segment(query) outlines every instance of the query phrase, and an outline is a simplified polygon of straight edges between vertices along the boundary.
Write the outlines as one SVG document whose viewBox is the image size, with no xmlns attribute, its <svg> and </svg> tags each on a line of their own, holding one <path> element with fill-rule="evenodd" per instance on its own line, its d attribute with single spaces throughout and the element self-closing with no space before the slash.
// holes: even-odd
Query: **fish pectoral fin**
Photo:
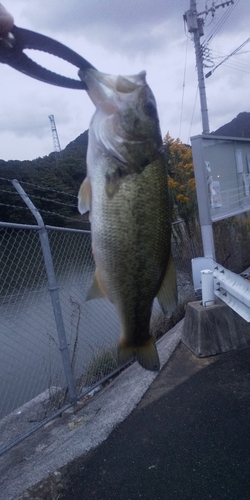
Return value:
<svg viewBox="0 0 250 500">
<path fill-rule="evenodd" d="M 171 253 L 170 256 L 167 267 L 165 275 L 159 291 L 157 297 L 159 304 L 164 314 L 169 318 L 177 306 L 178 299 L 177 294 L 177 289 L 176 276 L 175 267 L 172 255 Z"/>
<path fill-rule="evenodd" d="M 94 299 L 98 299 L 107 298 L 101 280 L 98 270 L 99 269 L 96 269 L 93 280 L 92 284 L 88 292 L 86 299 L 86 301 Z"/>
<path fill-rule="evenodd" d="M 127 346 L 121 339 L 118 349 L 118 361 L 119 365 L 123 365 L 128 362 L 135 358 L 143 368 L 152 371 L 159 371 L 160 367 L 160 363 L 158 353 L 156 347 L 154 338 L 150 337 L 146 344 L 141 346 Z"/>
<path fill-rule="evenodd" d="M 83 214 L 91 210 L 91 185 L 90 180 L 87 176 L 82 183 L 79 190 L 78 195 L 78 209 L 81 214 Z"/>
<path fill-rule="evenodd" d="M 106 182 L 105 186 L 106 192 L 108 197 L 111 198 L 118 192 L 122 178 L 127 174 L 125 167 L 123 170 L 122 166 L 118 166 L 114 172 L 106 174 Z"/>
</svg>

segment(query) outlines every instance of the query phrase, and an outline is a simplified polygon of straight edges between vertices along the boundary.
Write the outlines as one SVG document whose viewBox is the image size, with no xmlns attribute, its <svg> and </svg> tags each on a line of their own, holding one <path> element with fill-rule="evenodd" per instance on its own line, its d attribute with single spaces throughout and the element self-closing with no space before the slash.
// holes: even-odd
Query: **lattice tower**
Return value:
<svg viewBox="0 0 250 500">
<path fill-rule="evenodd" d="M 52 138 L 53 139 L 54 151 L 58 153 L 61 153 L 61 148 L 57 131 L 55 122 L 54 115 L 49 115 L 49 119 L 51 124 Z"/>
</svg>

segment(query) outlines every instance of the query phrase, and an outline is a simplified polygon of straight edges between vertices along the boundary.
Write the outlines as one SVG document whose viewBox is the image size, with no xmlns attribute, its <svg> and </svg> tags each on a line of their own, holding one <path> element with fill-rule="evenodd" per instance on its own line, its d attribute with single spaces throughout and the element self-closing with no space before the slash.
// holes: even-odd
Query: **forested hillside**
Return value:
<svg viewBox="0 0 250 500">
<path fill-rule="evenodd" d="M 68 144 L 61 154 L 53 153 L 42 158 L 38 158 L 31 161 L 8 161 L 0 160 L 0 220 L 9 222 L 34 223 L 34 219 L 27 209 L 16 209 L 15 206 L 26 207 L 15 192 L 9 180 L 17 179 L 28 194 L 37 208 L 42 211 L 43 218 L 47 224 L 63 226 L 65 225 L 70 226 L 74 225 L 72 218 L 79 221 L 80 217 L 76 206 L 79 187 L 86 174 L 86 155 L 88 140 L 88 131 L 86 131 L 69 144 Z"/>
<path fill-rule="evenodd" d="M 84 218 L 79 215 L 77 208 L 77 195 L 80 185 L 86 174 L 86 155 L 88 140 L 88 131 L 85 131 L 73 141 L 67 145 L 60 155 L 56 153 L 29 161 L 8 161 L 0 160 L 0 221 L 13 222 L 28 224 L 34 224 L 34 218 L 12 186 L 10 180 L 14 179 L 18 180 L 42 215 L 46 224 L 73 227 L 83 227 Z M 190 167 L 191 157 L 186 149 L 167 135 L 164 141 L 164 145 L 171 181 L 174 187 L 170 193 L 175 201 L 173 206 L 177 206 L 180 218 L 190 217 L 190 210 L 195 212 L 195 185 L 190 172 L 191 177 L 180 183 L 177 174 L 173 170 L 173 157 L 176 147 L 182 167 L 179 172 L 187 174 L 187 170 L 184 166 L 185 160 Z M 250 138 L 250 112 L 242 112 L 229 123 L 212 133 L 217 135 Z M 189 200 L 189 204 L 185 203 L 185 197 Z M 185 184 L 185 192 L 181 190 Z"/>
<path fill-rule="evenodd" d="M 238 114 L 236 118 L 235 118 L 230 122 L 224 125 L 215 131 L 213 134 L 222 136 L 241 137 L 246 138 L 250 138 L 250 112 L 243 112 Z"/>
</svg>

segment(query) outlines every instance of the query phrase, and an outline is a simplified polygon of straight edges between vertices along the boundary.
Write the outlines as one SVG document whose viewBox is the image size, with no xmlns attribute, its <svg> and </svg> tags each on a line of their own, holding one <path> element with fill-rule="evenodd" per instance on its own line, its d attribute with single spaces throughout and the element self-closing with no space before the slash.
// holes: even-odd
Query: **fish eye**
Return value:
<svg viewBox="0 0 250 500">
<path fill-rule="evenodd" d="M 149 116 L 154 117 L 157 113 L 156 107 L 153 101 L 151 100 L 147 100 L 144 104 L 144 109 L 145 113 Z"/>
</svg>

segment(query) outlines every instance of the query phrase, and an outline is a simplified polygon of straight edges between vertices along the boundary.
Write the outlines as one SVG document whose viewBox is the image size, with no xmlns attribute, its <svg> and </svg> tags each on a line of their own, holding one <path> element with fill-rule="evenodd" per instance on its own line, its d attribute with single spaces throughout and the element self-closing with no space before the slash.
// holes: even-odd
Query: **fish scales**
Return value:
<svg viewBox="0 0 250 500">
<path fill-rule="evenodd" d="M 133 338 L 135 330 L 141 333 L 136 341 L 141 342 L 143 336 L 148 335 L 151 310 L 153 300 L 157 293 L 165 271 L 165 266 L 170 250 L 169 226 L 166 222 L 165 214 L 168 210 L 167 184 L 164 172 L 165 168 L 162 162 L 156 161 L 145 168 L 142 173 L 128 175 L 113 198 L 109 199 L 101 182 L 95 184 L 92 194 L 92 213 L 99 213 L 98 218 L 93 218 L 92 223 L 93 245 L 97 267 L 101 270 L 101 277 L 107 291 L 108 298 L 117 305 L 122 316 L 123 327 L 129 338 Z M 154 197 L 149 196 L 152 189 L 152 175 L 154 179 L 153 191 Z M 159 199 L 160 203 L 155 203 L 155 196 Z M 126 302 L 123 296 L 127 297 Z"/>
<path fill-rule="evenodd" d="M 171 313 L 176 303 L 176 280 L 171 258 L 171 223 L 169 217 L 169 207 L 167 173 L 159 130 L 157 113 L 149 107 L 154 104 L 150 89 L 145 83 L 136 87 L 132 86 L 132 91 L 126 93 L 122 102 L 123 94 L 118 92 L 118 103 L 112 95 L 113 80 L 108 95 L 98 95 L 97 110 L 90 125 L 89 134 L 89 143 L 87 156 L 88 176 L 79 194 L 80 211 L 85 211 L 88 204 L 91 211 L 92 248 L 96 265 L 95 279 L 88 298 L 99 298 L 104 295 L 116 306 L 122 329 L 119 350 L 119 359 L 122 364 L 134 355 L 142 366 L 151 370 L 159 370 L 159 360 L 154 341 L 149 332 L 153 301 L 159 291 L 162 296 L 158 298 L 165 313 L 167 308 Z M 90 96 L 94 102 L 99 88 L 95 89 L 96 82 L 86 79 L 87 84 L 90 88 Z M 141 113 L 140 98 L 148 107 L 146 117 Z M 166 278 L 171 284 L 166 283 L 168 299 L 161 290 Z M 86 203 L 85 189 L 87 185 L 89 202 Z M 139 104 L 134 106 L 133 99 L 139 100 Z M 100 77 L 103 86 L 102 73 Z"/>
</svg>

